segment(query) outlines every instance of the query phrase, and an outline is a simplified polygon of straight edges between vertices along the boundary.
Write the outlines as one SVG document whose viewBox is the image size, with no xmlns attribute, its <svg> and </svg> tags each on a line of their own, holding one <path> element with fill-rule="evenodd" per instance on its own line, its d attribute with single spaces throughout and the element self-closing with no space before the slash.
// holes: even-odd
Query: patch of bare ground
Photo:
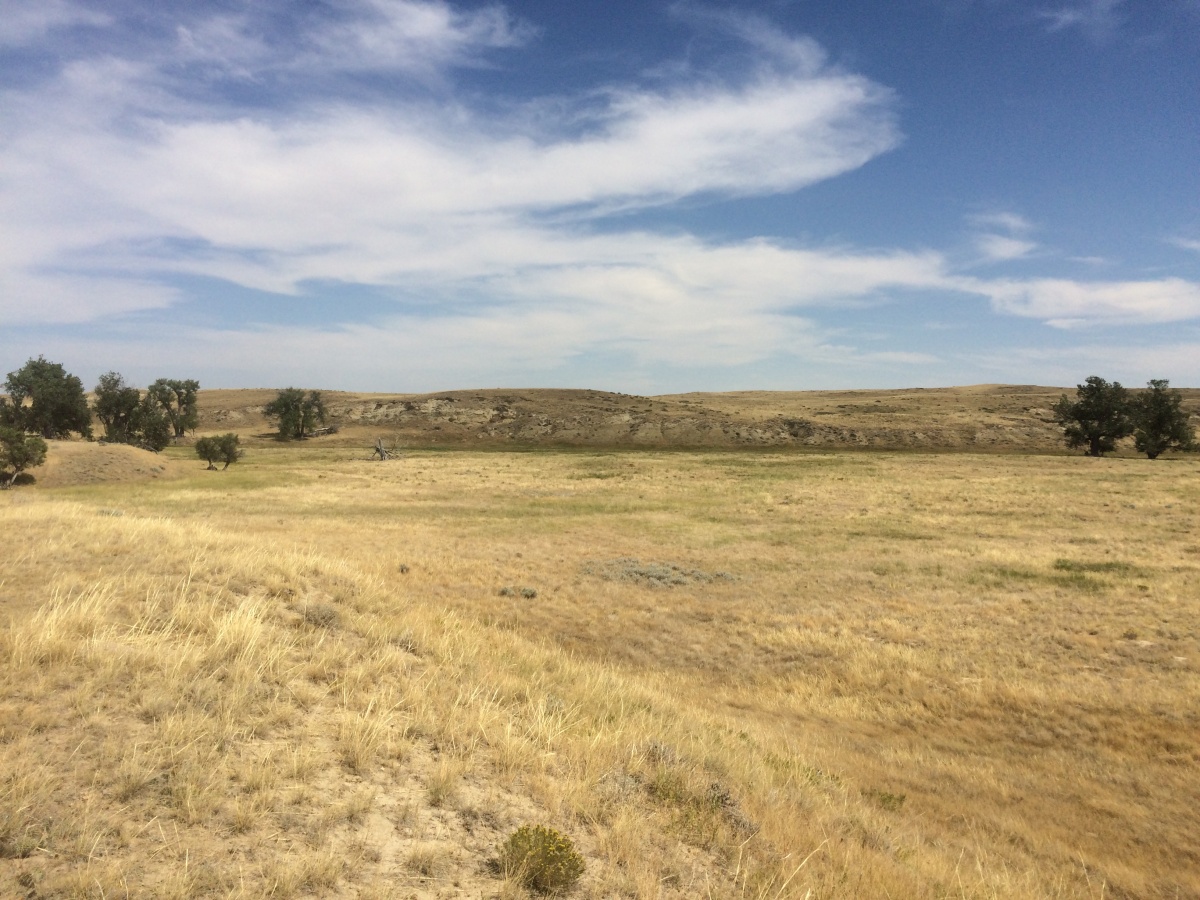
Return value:
<svg viewBox="0 0 1200 900">
<path fill-rule="evenodd" d="M 0 594 L 30 609 L 0 633 L 0 897 L 524 897 L 493 865 L 498 846 L 519 824 L 548 824 L 573 840 L 587 864 L 573 897 L 1200 898 L 1200 811 L 1194 781 L 1200 761 L 1200 462 L 907 453 L 408 452 L 398 461 L 368 463 L 360 449 L 316 442 L 259 445 L 229 472 L 207 472 L 180 447 L 166 454 L 196 467 L 177 480 L 0 494 L 0 527 L 11 539 Z"/>
</svg>

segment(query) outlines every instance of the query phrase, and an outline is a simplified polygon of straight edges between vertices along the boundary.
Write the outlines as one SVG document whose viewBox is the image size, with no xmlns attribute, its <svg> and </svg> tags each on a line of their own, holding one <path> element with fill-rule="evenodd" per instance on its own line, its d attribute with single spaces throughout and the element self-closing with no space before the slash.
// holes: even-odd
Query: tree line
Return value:
<svg viewBox="0 0 1200 900">
<path fill-rule="evenodd" d="M 127 383 L 119 372 L 111 371 L 99 377 L 90 406 L 82 381 L 59 364 L 38 356 L 7 376 L 4 387 L 8 397 L 0 396 L 0 488 L 23 480 L 23 473 L 44 463 L 47 448 L 45 440 L 66 438 L 75 433 L 88 440 L 95 438 L 92 425 L 93 414 L 103 426 L 103 441 L 128 444 L 157 452 L 198 426 L 197 398 L 200 385 L 197 380 L 159 378 L 143 392 Z M 320 392 L 286 387 L 264 409 L 264 415 L 277 422 L 280 440 L 304 439 L 317 433 L 327 420 L 328 411 Z M 239 435 L 231 433 L 199 438 L 194 445 L 197 455 L 216 470 L 218 461 L 226 468 L 242 456 Z"/>
<path fill-rule="evenodd" d="M 1084 448 L 1086 455 L 1099 457 L 1115 449 L 1117 441 L 1133 435 L 1136 450 L 1153 460 L 1168 450 L 1193 451 L 1197 449 L 1194 430 L 1189 421 L 1189 414 L 1182 408 L 1182 396 L 1179 391 L 1170 389 L 1168 380 L 1150 380 L 1145 390 L 1133 397 L 1119 382 L 1109 382 L 1099 376 L 1090 376 L 1084 384 L 1078 385 L 1074 402 L 1064 394 L 1054 408 L 1055 417 L 1063 431 L 1067 445 L 1072 448 Z"/>
<path fill-rule="evenodd" d="M 21 481 L 27 470 L 43 464 L 47 450 L 46 439 L 64 438 L 73 433 L 92 440 L 92 414 L 102 422 L 105 441 L 132 444 L 157 452 L 198 426 L 197 400 L 199 381 L 159 378 L 143 393 L 114 371 L 103 374 L 94 389 L 90 406 L 81 379 L 66 372 L 63 366 L 39 356 L 8 375 L 4 385 L 8 397 L 0 396 L 0 488 Z M 1169 450 L 1194 451 L 1199 448 L 1179 391 L 1170 389 L 1168 380 L 1151 380 L 1146 388 L 1133 396 L 1119 383 L 1092 376 L 1077 388 L 1075 401 L 1064 394 L 1052 410 L 1068 445 L 1096 458 L 1114 450 L 1118 441 L 1133 435 L 1135 448 L 1152 460 Z M 276 423 L 280 440 L 304 439 L 320 432 L 328 414 L 321 392 L 285 387 L 262 411 Z M 201 437 L 195 444 L 196 454 L 214 469 L 219 461 L 226 468 L 242 456 L 238 434 Z"/>
<path fill-rule="evenodd" d="M 99 377 L 90 406 L 81 379 L 65 371 L 64 367 L 40 356 L 7 375 L 4 385 L 7 397 L 0 396 L 0 488 L 21 480 L 26 470 L 43 464 L 47 450 L 46 439 L 68 438 L 73 432 L 88 440 L 93 439 L 92 417 L 100 419 L 105 442 L 129 444 L 157 452 L 198 426 L 197 398 L 200 383 L 192 379 L 157 378 L 144 392 L 126 383 L 122 375 L 112 370 Z M 239 437 L 233 433 L 215 437 L 204 437 L 196 442 L 197 454 L 214 468 L 217 461 L 228 465 L 240 457 Z"/>
</svg>

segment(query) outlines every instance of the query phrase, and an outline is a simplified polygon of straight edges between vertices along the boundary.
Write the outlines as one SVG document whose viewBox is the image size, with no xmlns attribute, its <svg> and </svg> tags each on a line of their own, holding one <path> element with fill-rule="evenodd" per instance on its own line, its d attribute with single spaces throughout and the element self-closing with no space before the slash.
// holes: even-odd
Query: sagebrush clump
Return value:
<svg viewBox="0 0 1200 900">
<path fill-rule="evenodd" d="M 584 863 L 570 839 L 551 827 L 524 825 L 517 829 L 500 848 L 500 870 L 508 877 L 516 878 L 526 886 L 541 893 L 557 893 L 570 888 L 584 872 Z"/>
</svg>

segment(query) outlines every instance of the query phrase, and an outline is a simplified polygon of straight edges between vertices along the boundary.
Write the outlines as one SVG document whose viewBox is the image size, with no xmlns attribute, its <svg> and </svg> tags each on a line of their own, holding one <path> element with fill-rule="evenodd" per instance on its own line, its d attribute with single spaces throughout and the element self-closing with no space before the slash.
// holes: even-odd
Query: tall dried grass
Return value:
<svg viewBox="0 0 1200 900">
<path fill-rule="evenodd" d="M 377 466 L 304 449 L 264 452 L 222 475 L 148 485 L 132 494 L 105 487 L 0 498 L 0 527 L 24 546 L 0 583 L 15 615 L 0 644 L 0 894 L 63 896 L 517 895 L 485 866 L 504 837 L 524 822 L 549 824 L 572 837 L 588 864 L 577 894 L 587 897 L 1005 897 L 1200 896 L 1200 806 L 1197 802 L 1200 566 L 1197 464 L 979 457 L 663 454 L 424 454 Z M 624 560 L 728 576 L 663 587 L 618 571 Z M 536 597 L 498 593 L 509 584 L 531 585 Z"/>
</svg>

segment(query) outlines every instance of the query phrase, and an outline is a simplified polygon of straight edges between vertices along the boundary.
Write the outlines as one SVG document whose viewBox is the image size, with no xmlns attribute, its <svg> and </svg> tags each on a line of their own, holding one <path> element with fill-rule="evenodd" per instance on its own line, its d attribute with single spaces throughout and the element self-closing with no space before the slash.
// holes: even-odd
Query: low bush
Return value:
<svg viewBox="0 0 1200 900">
<path fill-rule="evenodd" d="M 501 870 L 506 877 L 515 878 L 529 888 L 542 893 L 558 893 L 569 889 L 583 873 L 585 864 L 570 839 L 551 827 L 524 825 L 517 829 L 501 847 L 499 860 Z"/>
</svg>

